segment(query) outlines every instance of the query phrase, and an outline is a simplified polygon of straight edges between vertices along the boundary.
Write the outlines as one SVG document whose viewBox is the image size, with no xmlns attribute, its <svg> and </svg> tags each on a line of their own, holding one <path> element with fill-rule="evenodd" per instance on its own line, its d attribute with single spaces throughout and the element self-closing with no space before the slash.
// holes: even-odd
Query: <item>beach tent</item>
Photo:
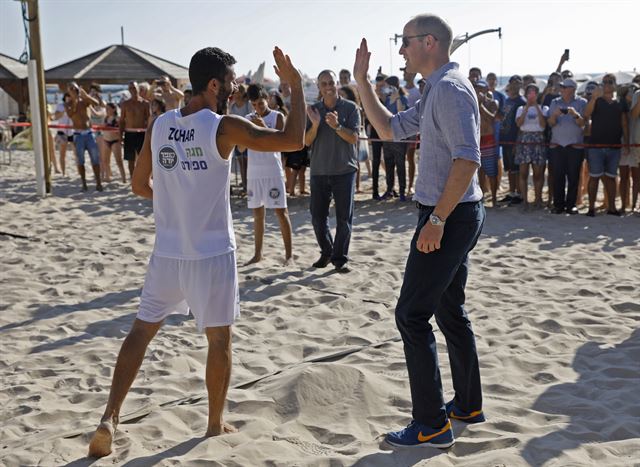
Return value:
<svg viewBox="0 0 640 467">
<path fill-rule="evenodd" d="M 633 79 L 638 73 L 632 72 L 619 71 L 619 72 L 612 73 L 616 78 L 617 85 L 621 85 L 631 83 Z M 603 78 L 606 73 L 602 73 L 594 76 L 589 80 L 597 83 L 601 83 Z M 587 81 L 580 84 L 578 88 L 578 93 L 582 93 L 585 91 L 588 81 Z"/>
<path fill-rule="evenodd" d="M 28 85 L 27 78 L 28 74 L 26 65 L 11 57 L 0 53 L 0 86 L 11 98 L 17 102 L 19 111 L 26 113 L 28 105 Z"/>
<path fill-rule="evenodd" d="M 149 82 L 162 76 L 168 76 L 175 87 L 183 88 L 189 83 L 188 68 L 127 45 L 112 45 L 45 71 L 45 82 L 63 85 L 71 81 L 75 81 L 85 86 L 93 82 L 104 84 L 124 84 L 132 80 Z"/>
</svg>

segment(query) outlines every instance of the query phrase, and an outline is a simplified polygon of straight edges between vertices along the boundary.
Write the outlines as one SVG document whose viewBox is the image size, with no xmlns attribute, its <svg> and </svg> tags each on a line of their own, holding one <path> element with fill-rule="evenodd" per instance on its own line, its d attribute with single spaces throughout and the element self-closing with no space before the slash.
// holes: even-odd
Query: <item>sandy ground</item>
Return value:
<svg viewBox="0 0 640 467">
<path fill-rule="evenodd" d="M 457 444 L 447 452 L 428 448 L 393 451 L 380 442 L 386 432 L 409 423 L 411 406 L 403 352 L 393 315 L 417 213 L 412 203 L 376 202 L 358 196 L 351 249 L 353 272 L 346 275 L 310 268 L 318 253 L 308 211 L 308 198 L 290 199 L 296 266 L 284 268 L 282 246 L 274 214 L 267 215 L 266 258 L 261 264 L 239 267 L 242 315 L 234 329 L 233 372 L 226 419 L 240 429 L 237 434 L 204 439 L 207 407 L 204 380 L 206 343 L 191 318 L 171 317 L 151 345 L 137 379 L 125 403 L 113 454 L 99 461 L 86 458 L 88 442 L 105 405 L 117 352 L 134 318 L 154 236 L 151 203 L 133 196 L 125 185 L 112 182 L 103 193 L 80 193 L 77 176 L 54 178 L 56 196 L 40 200 L 34 195 L 32 153 L 15 153 L 11 166 L 0 166 L 0 251 L 2 255 L 0 317 L 0 465 L 90 465 L 343 466 L 497 466 L 640 465 L 640 216 L 557 216 L 541 210 L 525 213 L 514 207 L 490 209 L 481 239 L 473 253 L 467 306 L 478 338 L 487 423 L 469 426 L 454 421 Z M 234 198 L 233 207 L 240 265 L 253 255 L 252 217 L 243 200 Z M 442 335 L 437 332 L 445 393 L 451 395 L 450 373 Z"/>
</svg>

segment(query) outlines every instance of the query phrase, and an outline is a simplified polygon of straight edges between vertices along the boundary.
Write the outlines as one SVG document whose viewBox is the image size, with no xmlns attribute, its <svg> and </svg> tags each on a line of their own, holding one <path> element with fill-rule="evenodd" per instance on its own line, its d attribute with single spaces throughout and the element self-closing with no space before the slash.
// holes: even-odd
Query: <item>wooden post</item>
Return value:
<svg viewBox="0 0 640 467">
<path fill-rule="evenodd" d="M 44 164 L 45 182 L 45 192 L 51 194 L 51 179 L 49 153 L 48 116 L 46 98 L 46 90 L 40 37 L 39 18 L 38 0 L 26 0 L 28 9 L 30 49 L 30 58 L 36 62 L 37 68 L 37 80 L 39 91 L 39 95 L 40 123 L 42 139 L 42 152 Z"/>
</svg>

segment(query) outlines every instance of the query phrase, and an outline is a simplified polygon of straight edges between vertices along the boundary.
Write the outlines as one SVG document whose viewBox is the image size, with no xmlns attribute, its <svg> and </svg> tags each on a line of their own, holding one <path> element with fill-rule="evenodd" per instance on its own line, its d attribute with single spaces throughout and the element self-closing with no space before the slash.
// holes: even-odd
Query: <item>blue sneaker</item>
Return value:
<svg viewBox="0 0 640 467">
<path fill-rule="evenodd" d="M 456 406 L 453 400 L 446 403 L 446 408 L 447 416 L 451 419 L 459 420 L 470 424 L 483 422 L 486 420 L 482 410 L 473 411 L 468 413 L 463 411 Z"/>
<path fill-rule="evenodd" d="M 448 448 L 453 445 L 455 441 L 450 421 L 448 419 L 447 422 L 441 429 L 435 429 L 415 421 L 413 421 L 405 428 L 396 432 L 390 432 L 386 435 L 385 440 L 388 444 L 398 447 L 419 447 L 428 446 L 443 449 Z"/>
</svg>

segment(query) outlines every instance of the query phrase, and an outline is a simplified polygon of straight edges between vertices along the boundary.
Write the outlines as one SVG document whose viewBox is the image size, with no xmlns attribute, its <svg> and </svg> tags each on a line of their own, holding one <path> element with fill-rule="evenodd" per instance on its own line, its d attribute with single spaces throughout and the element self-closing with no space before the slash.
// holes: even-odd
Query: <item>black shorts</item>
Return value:
<svg viewBox="0 0 640 467">
<path fill-rule="evenodd" d="M 510 144 L 502 146 L 503 156 L 503 163 L 504 171 L 508 173 L 517 173 L 519 170 L 519 165 L 515 161 L 515 146 Z"/>
<path fill-rule="evenodd" d="M 61 131 L 57 131 L 57 137 L 64 139 L 66 138 L 67 143 L 68 142 L 73 143 L 73 135 L 66 135 L 65 132 Z"/>
<path fill-rule="evenodd" d="M 310 162 L 307 148 L 301 149 L 303 150 L 292 152 L 286 152 L 282 155 L 285 156 L 286 160 L 285 166 L 294 170 L 299 170 L 309 166 Z"/>
<path fill-rule="evenodd" d="M 125 132 L 124 137 L 124 159 L 128 161 L 134 161 L 137 154 L 139 154 L 142 148 L 144 140 L 145 132 Z"/>
</svg>

